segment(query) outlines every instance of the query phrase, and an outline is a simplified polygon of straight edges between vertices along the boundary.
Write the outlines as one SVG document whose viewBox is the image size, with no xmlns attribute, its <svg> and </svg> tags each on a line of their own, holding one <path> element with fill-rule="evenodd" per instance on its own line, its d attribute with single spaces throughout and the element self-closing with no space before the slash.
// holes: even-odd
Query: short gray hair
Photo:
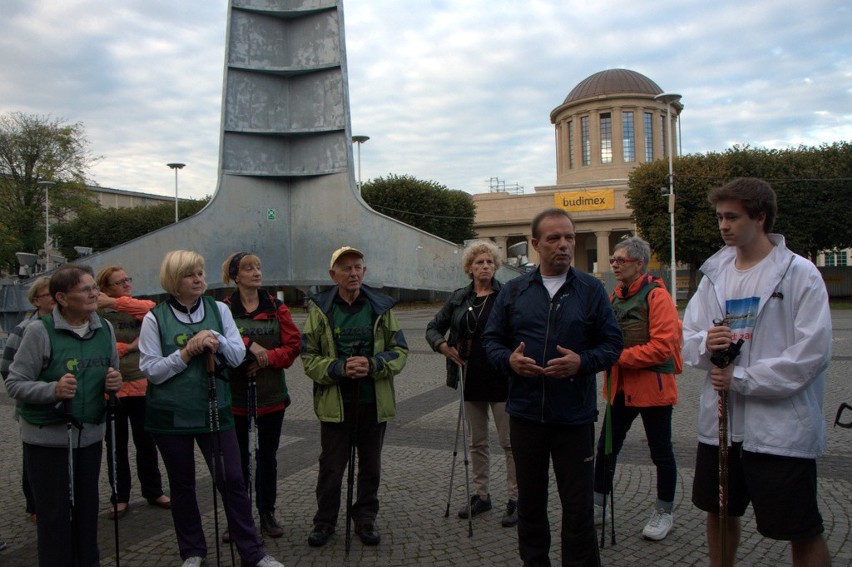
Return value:
<svg viewBox="0 0 852 567">
<path fill-rule="evenodd" d="M 650 247 L 648 242 L 637 236 L 632 236 L 620 241 L 614 246 L 613 251 L 614 252 L 620 249 L 625 249 L 629 258 L 643 261 L 643 271 L 646 270 L 650 261 Z"/>
</svg>

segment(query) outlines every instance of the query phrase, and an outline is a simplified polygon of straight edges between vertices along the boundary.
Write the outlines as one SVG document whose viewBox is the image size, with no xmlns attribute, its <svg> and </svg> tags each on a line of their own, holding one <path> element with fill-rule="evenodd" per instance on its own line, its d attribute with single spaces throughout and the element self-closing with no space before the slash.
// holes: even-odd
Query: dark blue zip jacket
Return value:
<svg viewBox="0 0 852 567">
<path fill-rule="evenodd" d="M 551 301 L 538 269 L 506 282 L 498 295 L 483 336 L 486 353 L 492 365 L 510 376 L 509 393 L 506 409 L 513 417 L 545 423 L 580 425 L 593 423 L 596 419 L 596 374 L 611 367 L 618 359 L 623 347 L 622 335 L 603 285 L 599 280 L 572 267 L 567 274 L 566 281 Z M 525 343 L 525 356 L 533 358 L 539 366 L 545 367 L 548 361 L 561 356 L 556 349 L 557 345 L 575 351 L 582 358 L 579 373 L 569 378 L 552 378 L 541 376 L 526 378 L 518 375 L 510 368 L 509 357 L 521 342 Z"/>
</svg>

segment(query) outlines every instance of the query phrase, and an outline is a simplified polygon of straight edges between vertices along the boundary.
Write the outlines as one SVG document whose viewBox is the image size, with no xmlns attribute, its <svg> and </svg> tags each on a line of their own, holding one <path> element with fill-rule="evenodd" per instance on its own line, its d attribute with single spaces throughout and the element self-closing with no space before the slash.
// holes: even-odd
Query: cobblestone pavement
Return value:
<svg viewBox="0 0 852 567">
<path fill-rule="evenodd" d="M 304 375 L 299 361 L 288 372 L 287 382 L 294 401 L 286 416 L 280 452 L 278 518 L 287 531 L 283 538 L 267 541 L 266 550 L 290 567 L 391 566 L 519 565 L 515 530 L 501 527 L 500 520 L 506 501 L 504 461 L 497 447 L 492 458 L 492 497 L 495 509 L 474 519 L 472 538 L 468 533 L 468 523 L 455 515 L 464 502 L 464 467 L 459 449 L 451 495 L 450 514 L 446 517 L 458 406 L 457 394 L 444 386 L 444 358 L 430 351 L 422 335 L 434 308 L 399 312 L 411 350 L 407 367 L 397 381 L 398 417 L 388 427 L 383 459 L 384 469 L 378 525 L 383 539 L 378 547 L 364 547 L 355 537 L 348 558 L 344 555 L 343 511 L 338 531 L 324 548 L 314 549 L 305 543 L 315 509 L 314 491 L 319 450 L 318 424 L 312 412 L 311 383 Z M 608 532 L 602 556 L 604 566 L 686 566 L 707 564 L 703 516 L 690 503 L 695 441 L 695 418 L 701 375 L 687 369 L 680 379 L 680 403 L 675 409 L 672 428 L 679 469 L 674 529 L 662 543 L 643 540 L 640 531 L 649 517 L 655 494 L 655 478 L 640 424 L 633 426 L 620 457 L 615 479 L 616 545 L 611 545 Z M 819 463 L 819 495 L 829 549 L 835 566 L 852 566 L 850 523 L 852 507 L 852 430 L 831 427 L 839 403 L 852 401 L 849 366 L 852 362 L 852 311 L 833 311 L 834 347 L 825 396 L 825 411 L 828 427 L 828 453 Z M 9 547 L 0 553 L 1 567 L 31 567 L 36 565 L 36 530 L 25 513 L 20 484 L 21 451 L 13 403 L 3 391 L 0 395 L 0 424 L 8 434 L 0 438 L 0 537 Z M 134 484 L 129 515 L 120 521 L 120 563 L 126 567 L 181 565 L 169 512 L 147 505 Z M 744 519 L 738 566 L 790 565 L 789 545 L 759 537 L 750 511 Z M 99 527 L 102 567 L 116 566 L 112 522 L 107 519 L 109 488 L 104 465 L 101 472 L 102 518 Z M 207 565 L 216 565 L 210 478 L 199 471 L 198 492 L 210 548 Z M 554 487 L 551 491 L 550 514 L 555 543 L 550 554 L 556 566 L 562 561 L 559 547 L 560 509 Z M 227 547 L 222 547 L 222 565 L 231 565 Z M 301 327 L 305 315 L 295 314 L 296 323 Z M 500 446 L 492 436 L 492 447 Z"/>
</svg>

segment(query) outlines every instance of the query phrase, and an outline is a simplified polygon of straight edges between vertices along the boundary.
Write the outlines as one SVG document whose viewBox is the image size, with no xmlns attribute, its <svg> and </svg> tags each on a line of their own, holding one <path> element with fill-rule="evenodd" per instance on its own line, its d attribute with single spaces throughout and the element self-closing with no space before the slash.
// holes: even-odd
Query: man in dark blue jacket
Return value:
<svg viewBox="0 0 852 567">
<path fill-rule="evenodd" d="M 520 555 L 525 567 L 549 567 L 550 529 L 547 513 L 549 468 L 552 457 L 562 508 L 562 565 L 598 567 L 600 560 L 593 520 L 594 425 L 596 420 L 596 374 L 612 366 L 618 359 L 623 345 L 622 334 L 603 286 L 596 278 L 572 268 L 575 240 L 574 222 L 564 210 L 554 208 L 540 212 L 531 223 L 532 245 L 540 257 L 539 269 L 506 282 L 497 298 L 483 336 L 486 351 L 492 365 L 510 375 L 509 395 L 506 408 L 510 416 L 511 441 L 515 456 L 518 487 L 518 534 Z"/>
</svg>

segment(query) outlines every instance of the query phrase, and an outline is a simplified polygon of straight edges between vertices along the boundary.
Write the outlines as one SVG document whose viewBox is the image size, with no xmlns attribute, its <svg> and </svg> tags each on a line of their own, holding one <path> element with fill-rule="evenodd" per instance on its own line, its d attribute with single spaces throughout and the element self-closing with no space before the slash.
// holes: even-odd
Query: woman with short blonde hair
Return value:
<svg viewBox="0 0 852 567">
<path fill-rule="evenodd" d="M 243 563 L 256 567 L 282 567 L 278 561 L 264 553 L 261 540 L 256 530 L 240 466 L 239 447 L 234 429 L 230 389 L 219 373 L 226 367 L 237 368 L 245 359 L 245 347 L 228 306 L 204 294 L 206 287 L 203 256 L 193 251 L 179 250 L 167 253 L 161 265 L 160 282 L 171 297 L 153 308 L 144 318 L 140 336 L 140 367 L 149 379 L 147 399 L 146 430 L 154 435 L 168 473 L 172 502 L 172 515 L 183 567 L 199 567 L 207 555 L 207 546 L 197 500 L 194 449 L 196 444 L 203 454 L 223 500 L 229 531 Z M 217 368 L 209 373 L 207 365 L 208 357 L 215 357 Z"/>
</svg>

